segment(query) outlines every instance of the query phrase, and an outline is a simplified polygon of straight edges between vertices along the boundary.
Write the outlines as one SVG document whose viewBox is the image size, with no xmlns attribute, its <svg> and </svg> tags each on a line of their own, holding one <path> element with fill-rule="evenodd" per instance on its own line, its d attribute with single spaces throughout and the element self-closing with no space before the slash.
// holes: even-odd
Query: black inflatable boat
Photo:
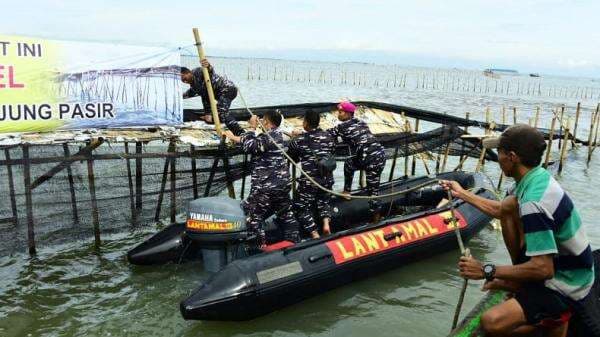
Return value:
<svg viewBox="0 0 600 337">
<path fill-rule="evenodd" d="M 181 302 L 180 308 L 184 319 L 213 320 L 248 320 L 350 282 L 441 252 L 457 248 L 457 242 L 451 220 L 450 206 L 445 199 L 447 193 L 434 184 L 402 195 L 382 199 L 387 217 L 377 224 L 368 224 L 368 201 L 357 199 L 350 201 L 334 199 L 333 234 L 316 240 L 310 240 L 294 245 L 281 241 L 281 235 L 273 224 L 269 224 L 268 238 L 274 243 L 268 252 L 252 252 L 246 243 L 250 238 L 245 229 L 244 217 L 237 200 L 225 198 L 205 198 L 192 201 L 189 206 L 187 222 L 169 226 L 129 252 L 128 259 L 133 264 L 159 264 L 171 261 L 178 262 L 202 258 L 205 269 L 215 272 L 188 298 Z M 403 190 L 439 179 L 451 179 L 459 181 L 463 187 L 487 198 L 494 198 L 488 177 L 475 173 L 454 172 L 432 177 L 422 177 L 402 179 L 382 184 L 380 194 Z M 490 218 L 460 200 L 454 200 L 455 213 L 464 240 L 468 240 L 489 222 Z"/>
</svg>

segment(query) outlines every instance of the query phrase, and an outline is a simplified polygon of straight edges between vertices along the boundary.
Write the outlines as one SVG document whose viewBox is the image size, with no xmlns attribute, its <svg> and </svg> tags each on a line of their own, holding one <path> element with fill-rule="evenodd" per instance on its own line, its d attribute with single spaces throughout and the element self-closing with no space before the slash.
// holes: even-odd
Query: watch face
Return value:
<svg viewBox="0 0 600 337">
<path fill-rule="evenodd" d="M 491 273 L 493 269 L 493 266 L 489 265 L 485 265 L 484 268 L 484 273 Z"/>
</svg>

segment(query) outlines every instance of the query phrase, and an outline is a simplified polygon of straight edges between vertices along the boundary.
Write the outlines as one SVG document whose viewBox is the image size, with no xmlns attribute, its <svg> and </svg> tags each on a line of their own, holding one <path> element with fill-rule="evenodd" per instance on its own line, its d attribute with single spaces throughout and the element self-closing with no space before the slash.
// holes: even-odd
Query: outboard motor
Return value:
<svg viewBox="0 0 600 337">
<path fill-rule="evenodd" d="M 235 259 L 247 256 L 246 243 L 249 235 L 246 229 L 246 219 L 239 200 L 223 197 L 208 197 L 194 200 L 189 203 L 185 228 L 185 235 L 191 240 L 200 244 L 204 265 L 204 269 L 210 272 L 216 272 Z"/>
</svg>

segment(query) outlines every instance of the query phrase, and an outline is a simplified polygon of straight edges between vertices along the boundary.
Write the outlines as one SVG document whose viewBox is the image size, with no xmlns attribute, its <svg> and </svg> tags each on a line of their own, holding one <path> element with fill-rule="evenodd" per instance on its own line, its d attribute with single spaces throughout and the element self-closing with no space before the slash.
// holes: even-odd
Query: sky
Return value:
<svg viewBox="0 0 600 337">
<path fill-rule="evenodd" d="M 597 15 L 600 11 L 600 0 L 508 0 L 496 1 L 474 0 L 422 0 L 416 1 L 382 0 L 359 1 L 319 0 L 294 1 L 278 0 L 215 1 L 183 0 L 174 1 L 136 0 L 75 1 L 65 0 L 5 1 L 0 14 L 0 34 L 7 34 L 75 40 L 119 42 L 133 44 L 174 47 L 193 44 L 192 26 L 200 28 L 207 54 L 222 56 L 264 57 L 339 62 L 351 61 L 418 66 L 481 69 L 493 67 L 517 69 L 522 72 L 590 77 L 600 77 L 600 28 L 597 24 Z"/>
</svg>

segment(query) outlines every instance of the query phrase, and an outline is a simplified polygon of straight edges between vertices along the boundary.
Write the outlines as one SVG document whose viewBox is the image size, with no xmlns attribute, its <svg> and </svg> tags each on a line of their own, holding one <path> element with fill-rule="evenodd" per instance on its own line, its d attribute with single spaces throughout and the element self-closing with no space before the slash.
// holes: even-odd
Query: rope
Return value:
<svg viewBox="0 0 600 337">
<path fill-rule="evenodd" d="M 370 200 L 391 197 L 408 193 L 423 188 L 423 187 L 439 183 L 440 179 L 432 179 L 426 182 L 404 190 L 381 195 L 374 196 L 348 195 L 334 191 L 325 187 L 320 184 L 312 177 L 303 170 L 300 164 L 294 161 L 287 153 L 283 147 L 278 144 L 266 130 L 266 129 L 260 120 L 258 120 L 260 126 L 271 141 L 286 158 L 290 163 L 296 167 L 296 169 L 318 188 L 327 193 L 340 197 L 348 199 L 363 199 Z M 249 108 L 241 91 L 238 87 L 238 93 L 247 112 L 254 116 L 254 114 Z"/>
<path fill-rule="evenodd" d="M 465 248 L 460 231 L 459 225 L 456 220 L 452 194 L 450 190 L 448 190 L 447 193 L 449 201 L 451 215 L 451 219 L 457 239 L 460 250 L 462 255 L 466 257 L 470 257 L 470 252 L 468 248 Z M 455 329 L 457 325 L 467 288 L 468 284 L 468 279 L 464 277 L 463 284 L 459 295 L 459 299 L 455 311 L 451 330 Z"/>
</svg>

